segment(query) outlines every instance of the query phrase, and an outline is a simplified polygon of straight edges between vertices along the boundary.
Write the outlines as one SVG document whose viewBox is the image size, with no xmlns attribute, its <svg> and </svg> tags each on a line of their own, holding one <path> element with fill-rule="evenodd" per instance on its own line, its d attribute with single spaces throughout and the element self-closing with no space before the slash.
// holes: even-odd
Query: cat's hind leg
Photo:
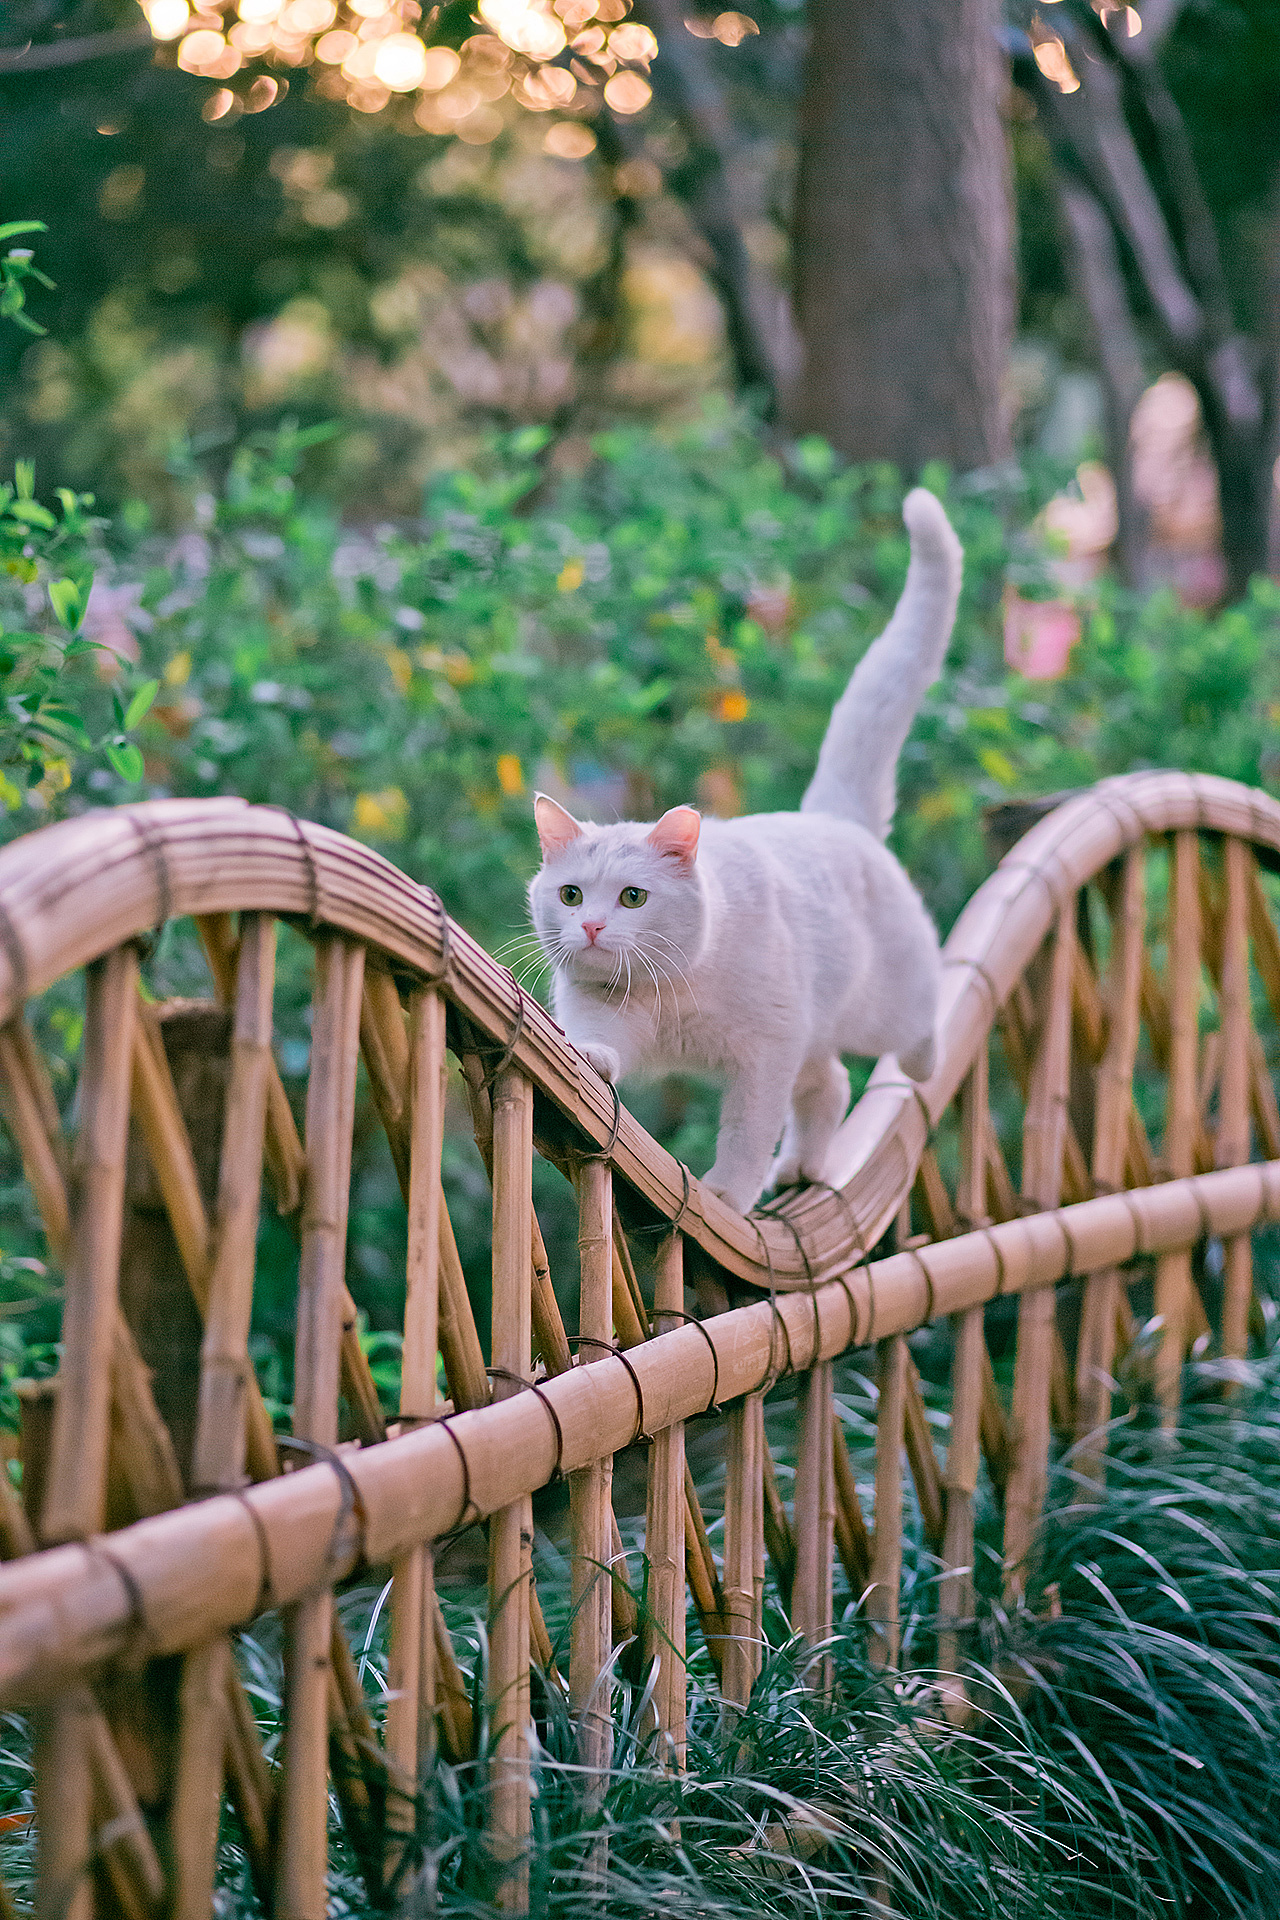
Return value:
<svg viewBox="0 0 1280 1920">
<path fill-rule="evenodd" d="M 771 1174 L 771 1184 L 777 1188 L 822 1181 L 829 1145 L 848 1108 L 850 1089 L 849 1076 L 838 1056 L 830 1055 L 814 1057 L 803 1064 L 792 1094 L 791 1110 L 778 1158 Z"/>
</svg>

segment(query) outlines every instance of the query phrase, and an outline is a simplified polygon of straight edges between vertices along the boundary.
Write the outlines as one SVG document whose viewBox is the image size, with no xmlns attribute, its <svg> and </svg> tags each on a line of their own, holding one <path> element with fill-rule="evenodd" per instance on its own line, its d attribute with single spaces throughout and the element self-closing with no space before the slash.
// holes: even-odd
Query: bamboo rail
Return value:
<svg viewBox="0 0 1280 1920">
<path fill-rule="evenodd" d="M 146 1920 L 162 1903 L 186 1920 L 210 1914 L 223 1787 L 236 1808 L 259 1891 L 278 1920 L 321 1920 L 326 1904 L 330 1776 L 372 1901 L 400 1898 L 436 1753 L 474 1754 L 470 1706 L 434 1591 L 433 1543 L 480 1518 L 489 1532 L 487 1860 L 497 1909 L 527 1910 L 533 1664 L 574 1717 L 587 1816 L 609 1788 L 613 1666 L 636 1635 L 652 1674 L 647 1728 L 664 1765 L 684 1764 L 687 1586 L 718 1675 L 730 1743 L 761 1666 L 767 1557 L 819 1691 L 827 1686 L 837 1557 L 882 1666 L 903 1660 L 899 1611 L 909 1503 L 941 1565 L 935 1625 L 942 1706 L 963 1721 L 975 1519 L 983 1473 L 1003 1512 L 1006 1600 L 1021 1603 L 1055 1447 L 1072 1438 L 1080 1471 L 1102 1478 L 1116 1355 L 1150 1286 L 1160 1332 L 1153 1386 L 1171 1419 L 1192 1341 L 1244 1355 L 1253 1311 L 1252 1231 L 1280 1218 L 1280 1117 L 1254 1004 L 1280 1023 L 1280 944 L 1259 867 L 1280 865 L 1280 805 L 1222 780 L 1160 773 L 1109 781 L 1055 809 L 1016 845 L 964 911 L 945 947 L 938 1072 L 917 1089 L 886 1059 L 835 1140 L 825 1186 L 789 1195 L 744 1221 L 650 1139 L 535 1004 L 421 891 L 375 854 L 327 830 L 234 802 L 157 802 L 48 829 L 0 853 L 0 1108 L 67 1282 L 63 1375 L 24 1428 L 25 1508 L 5 1482 L 0 1501 L 0 1702 L 34 1714 L 42 1910 Z M 188 1505 L 179 1466 L 116 1289 L 130 1116 L 204 1330 Z M 406 1199 L 408 1226 L 400 1421 L 389 1440 L 343 1275 L 359 1059 Z M 193 914 L 232 1033 L 223 1135 L 204 1188 L 153 1010 L 138 999 L 133 942 L 158 920 Z M 301 1241 L 292 1448 L 314 1462 L 285 1474 L 247 1352 L 262 1172 Z M 493 1365 L 487 1370 L 441 1186 L 446 1048 L 456 1053 L 493 1196 Z M 156 1851 L 143 1816 L 151 1777 L 96 1704 L 97 1677 L 114 1660 L 144 1701 L 151 1660 L 180 1654 L 165 1848 Z M 270 1047 L 275 920 L 303 925 L 316 947 L 311 1060 L 302 1137 Z M 381 1744 L 334 1615 L 333 1587 L 362 1565 L 392 1568 L 389 1695 Z M 90 974 L 77 1129 L 71 1152 L 24 1006 L 80 965 Z M 266 1608 L 285 1618 L 286 1712 L 278 1766 L 264 1761 L 227 1636 Z M 562 1683 L 532 1579 L 532 1495 L 562 1473 L 570 1484 L 570 1635 Z M 566 1334 L 531 1190 L 535 1146 L 575 1181 L 582 1288 L 577 1340 Z M 878 1351 L 874 1532 L 868 1530 L 833 1393 L 833 1363 L 853 1346 Z M 718 1565 L 685 1456 L 685 1423 L 722 1408 L 727 1445 L 723 1557 Z M 648 1443 L 644 1580 L 632 1590 L 610 1492 L 615 1454 Z M 908 1336 L 951 1321 L 950 1435 L 941 1459 Z M 791 1505 L 767 1447 L 764 1400 L 783 1372 L 800 1377 Z M 771 1295 L 690 1324 L 683 1274 L 691 1248 L 698 1268 Z M 1012 1396 L 1007 1406 L 986 1343 L 984 1307 L 1006 1294 L 1018 1301 Z M 997 1140 L 987 1043 L 997 1029 L 1024 1108 L 1020 1140 Z M 1166 1076 L 1165 1127 L 1151 1139 L 1134 1099 L 1137 1072 Z M 1152 844 L 1169 862 L 1168 916 L 1153 928 L 1146 868 Z M 651 1321 L 627 1236 L 655 1232 Z M 609 1862 L 602 1834 L 584 1864 L 602 1886 Z M 339 1397 L 362 1444 L 339 1447 Z M 870 1255 L 896 1220 L 897 1252 Z M 943 1145 L 957 1108 L 958 1156 Z"/>
</svg>

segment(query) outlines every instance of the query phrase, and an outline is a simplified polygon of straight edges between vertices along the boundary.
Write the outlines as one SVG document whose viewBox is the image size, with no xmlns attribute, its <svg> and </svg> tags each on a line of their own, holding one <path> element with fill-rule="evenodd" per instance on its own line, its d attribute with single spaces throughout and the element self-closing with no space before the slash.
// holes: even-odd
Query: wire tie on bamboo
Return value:
<svg viewBox="0 0 1280 1920">
<path fill-rule="evenodd" d="M 869 1262 L 856 1210 L 846 1190 L 823 1181 L 809 1182 L 811 1187 L 829 1192 L 839 1205 L 849 1225 L 853 1243 L 859 1253 L 862 1270 L 869 1272 Z M 856 1299 L 851 1290 L 849 1273 L 841 1272 L 832 1277 L 842 1287 L 850 1308 L 850 1325 L 849 1348 L 857 1347 L 858 1313 Z"/>
<path fill-rule="evenodd" d="M 959 968 L 967 969 L 976 975 L 986 990 L 990 1000 L 992 1015 L 998 1014 L 1002 1005 L 1002 1000 L 991 974 L 983 963 L 979 960 L 957 956 L 951 959 L 945 959 L 942 964 L 944 971 Z"/>
<path fill-rule="evenodd" d="M 459 1457 L 463 1478 L 463 1500 L 458 1519 L 450 1529 L 435 1542 L 438 1548 L 446 1540 L 466 1531 L 483 1517 L 472 1499 L 469 1464 L 464 1447 L 452 1427 L 453 1415 L 440 1417 L 435 1424 L 448 1435 Z"/>
<path fill-rule="evenodd" d="M 299 1454 L 316 1464 L 326 1465 L 334 1472 L 340 1488 L 340 1504 L 326 1553 L 326 1569 L 335 1568 L 345 1557 L 348 1541 L 348 1523 L 354 1523 L 354 1567 L 366 1564 L 367 1514 L 358 1487 L 345 1461 L 337 1451 L 319 1442 L 292 1435 L 279 1435 L 276 1443 L 282 1452 Z"/>
<path fill-rule="evenodd" d="M 610 1134 L 603 1147 L 577 1156 L 582 1163 L 608 1163 L 615 1149 L 620 1131 L 622 1109 L 618 1089 L 613 1083 L 607 1082 L 612 1097 L 614 1110 Z M 686 1175 L 686 1186 L 685 1195 L 687 1204 L 688 1188 Z M 667 1223 L 663 1221 L 659 1230 L 666 1227 Z"/>
<path fill-rule="evenodd" d="M 913 1095 L 926 1127 L 926 1140 L 932 1137 L 936 1123 L 922 1092 L 919 1084 L 905 1078 L 899 1080 L 889 1079 L 876 1082 L 876 1091 L 903 1090 Z"/>
<path fill-rule="evenodd" d="M 0 903 L 0 944 L 3 948 L 13 977 L 13 982 L 11 1018 L 17 1012 L 27 997 L 30 976 L 26 952 L 16 928 L 7 910 Z"/>
<path fill-rule="evenodd" d="M 271 1569 L 269 1536 L 262 1518 L 253 1502 L 248 1498 L 246 1488 L 224 1490 L 240 1503 L 252 1523 L 259 1553 L 259 1576 L 258 1589 L 252 1609 L 247 1617 L 250 1621 L 265 1612 L 273 1610 L 275 1605 L 274 1586 Z"/>
<path fill-rule="evenodd" d="M 105 1544 L 100 1536 L 81 1543 L 87 1555 L 106 1562 L 117 1576 L 128 1600 L 129 1614 L 125 1626 L 125 1646 L 119 1658 L 124 1665 L 140 1667 L 147 1661 L 152 1636 L 147 1618 L 143 1590 L 132 1570 Z"/>
<path fill-rule="evenodd" d="M 1003 1297 L 1007 1276 L 1006 1266 L 1001 1246 L 994 1234 L 990 1225 L 986 1224 L 975 1230 L 981 1233 L 990 1247 L 995 1259 L 997 1271 L 997 1281 L 994 1298 Z"/>
<path fill-rule="evenodd" d="M 719 1412 L 718 1393 L 718 1352 L 703 1323 L 698 1317 L 683 1310 L 672 1307 L 664 1307 L 661 1311 L 661 1317 L 665 1319 L 678 1319 L 685 1324 L 695 1326 L 706 1342 L 712 1357 L 714 1372 L 712 1397 L 704 1413 Z M 651 1334 L 654 1334 L 653 1317 L 649 1322 Z"/>
<path fill-rule="evenodd" d="M 520 1391 L 530 1391 L 535 1395 L 550 1417 L 556 1435 L 556 1457 L 550 1484 L 562 1480 L 563 1433 L 560 1421 L 554 1405 L 544 1392 L 540 1382 L 525 1379 L 513 1371 L 500 1367 L 485 1368 L 486 1376 L 491 1380 L 500 1380 L 515 1386 Z"/>
<path fill-rule="evenodd" d="M 926 1310 L 921 1324 L 928 1324 L 933 1320 L 935 1308 L 934 1285 L 930 1271 L 919 1249 L 912 1247 L 902 1249 L 914 1262 L 924 1280 L 926 1291 Z"/>
<path fill-rule="evenodd" d="M 683 1181 L 683 1192 L 680 1207 L 674 1216 L 669 1220 L 664 1216 L 654 1223 L 627 1229 L 632 1236 L 660 1235 L 677 1232 L 689 1207 L 691 1195 L 689 1170 L 683 1162 L 678 1162 Z M 583 1158 L 608 1158 L 605 1153 L 596 1156 L 588 1155 Z"/>
<path fill-rule="evenodd" d="M 142 810 L 126 809 L 125 813 L 131 827 L 138 837 L 153 868 L 156 883 L 157 909 L 154 925 L 157 931 L 163 928 L 172 915 L 173 896 L 163 836 L 155 833 L 147 816 Z"/>
<path fill-rule="evenodd" d="M 1066 1252 L 1066 1266 L 1060 1278 L 1067 1281 L 1080 1277 L 1076 1270 L 1076 1246 L 1063 1209 L 1058 1209 L 1053 1216 L 1062 1234 Z"/>
<path fill-rule="evenodd" d="M 1196 1207 L 1201 1229 L 1200 1238 L 1206 1241 L 1215 1237 L 1215 1232 L 1207 1209 L 1200 1190 L 1198 1177 L 1194 1177 L 1188 1183 L 1189 1191 Z"/>
<path fill-rule="evenodd" d="M 309 895 L 309 905 L 307 918 L 309 931 L 315 934 L 321 922 L 321 896 L 319 872 L 314 849 L 305 832 L 301 821 L 288 807 L 269 802 L 270 810 L 283 812 L 291 823 L 302 852 L 307 874 Z"/>
<path fill-rule="evenodd" d="M 1121 1190 L 1116 1196 L 1122 1201 L 1134 1225 L 1134 1237 L 1135 1241 L 1133 1253 L 1130 1258 L 1145 1257 L 1150 1251 L 1145 1242 L 1144 1221 L 1132 1194 L 1126 1190 Z"/>
<path fill-rule="evenodd" d="M 509 969 L 505 969 L 517 995 L 517 1011 L 510 1038 L 495 1064 L 486 1070 L 482 1084 L 486 1091 L 491 1090 L 496 1081 L 511 1063 L 523 1033 L 526 1010 L 526 994 Z"/>
<path fill-rule="evenodd" d="M 815 1277 L 806 1247 L 796 1224 L 789 1215 L 781 1212 L 770 1212 L 770 1217 L 779 1221 L 786 1226 L 793 1236 L 805 1270 L 806 1287 L 811 1303 L 814 1321 L 814 1363 L 818 1359 L 821 1340 L 820 1318 Z M 787 1342 L 788 1356 L 786 1372 L 795 1372 L 789 1334 L 785 1322 L 781 1322 Z M 771 1301 L 776 1319 L 781 1319 L 771 1285 Z M 771 1334 L 771 1361 L 772 1357 L 772 1338 Z"/>
<path fill-rule="evenodd" d="M 628 1372 L 637 1401 L 637 1424 L 626 1445 L 633 1445 L 638 1439 L 647 1441 L 652 1437 L 647 1433 L 642 1385 L 628 1356 L 619 1343 L 607 1341 L 577 1333 L 573 1337 L 578 1347 L 589 1346 L 620 1360 Z"/>
<path fill-rule="evenodd" d="M 1104 790 L 1106 782 L 1093 790 L 1093 796 L 1097 804 L 1111 816 L 1124 837 L 1125 845 L 1133 844 L 1134 840 L 1143 836 L 1148 830 L 1146 822 L 1138 809 L 1127 802 L 1123 803 L 1130 809 L 1131 821 L 1125 821 L 1115 807 L 1111 803 Z M 1138 835 L 1134 836 L 1133 829 L 1134 822 L 1138 827 Z"/>
<path fill-rule="evenodd" d="M 431 984 L 442 986 L 447 983 L 452 961 L 452 940 L 450 919 L 439 893 L 424 885 L 420 890 L 434 905 L 439 911 L 441 923 L 440 937 L 441 945 L 441 955 L 439 972 L 433 977 Z"/>
<path fill-rule="evenodd" d="M 1040 866 L 1030 864 L 1024 861 L 1010 861 L 1006 858 L 1000 865 L 1000 870 L 1007 872 L 1021 872 L 1041 882 L 1047 893 L 1055 913 L 1061 912 L 1061 904 L 1056 887 Z"/>
<path fill-rule="evenodd" d="M 746 1217 L 756 1230 L 765 1259 L 768 1276 L 769 1301 L 771 1311 L 769 1357 L 765 1378 L 758 1391 L 767 1395 L 784 1373 L 792 1370 L 792 1359 L 789 1336 L 778 1307 L 772 1253 L 755 1212 Z M 787 1347 L 787 1360 L 785 1366 L 775 1369 L 775 1330 L 781 1323 Z"/>
</svg>

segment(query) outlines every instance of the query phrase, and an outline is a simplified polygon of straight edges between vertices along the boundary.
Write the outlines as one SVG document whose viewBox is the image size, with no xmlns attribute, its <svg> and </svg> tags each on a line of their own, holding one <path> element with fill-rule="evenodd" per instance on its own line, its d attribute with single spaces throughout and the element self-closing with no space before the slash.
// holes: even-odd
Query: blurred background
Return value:
<svg viewBox="0 0 1280 1920">
<path fill-rule="evenodd" d="M 535 785 L 602 819 L 693 799 L 713 813 L 797 804 L 834 699 L 895 600 L 906 568 L 901 493 L 919 477 L 942 492 L 967 548 L 965 596 L 946 675 L 930 695 L 904 756 L 895 842 L 944 930 L 990 866 L 989 809 L 1146 764 L 1201 768 L 1280 788 L 1280 588 L 1274 580 L 1280 297 L 1280 12 L 1272 0 L 1042 0 L 758 0 L 729 11 L 666 0 L 207 0 L 8 0 L 0 30 L 0 680 L 0 837 L 139 795 L 242 793 L 365 838 L 426 884 L 535 991 L 545 986 L 524 934 Z M 389 1160 L 366 1100 L 358 1143 L 351 1283 L 373 1329 L 395 1338 L 404 1225 Z M 641 1115 L 697 1170 L 711 1157 L 716 1098 L 691 1082 L 636 1098 Z M 449 1196 L 485 1319 L 488 1191 L 459 1105 Z M 281 1065 L 298 1077 L 308 1061 L 306 951 L 282 957 Z M 209 990 L 191 930 L 173 926 L 147 962 L 157 995 Z M 282 1239 L 260 1309 L 286 1369 L 293 1257 Z M 556 1274 L 574 1288 L 572 1204 L 553 1175 L 543 1199 Z M 45 1009 L 43 1036 L 73 1083 L 80 1015 L 71 1001 Z"/>
</svg>

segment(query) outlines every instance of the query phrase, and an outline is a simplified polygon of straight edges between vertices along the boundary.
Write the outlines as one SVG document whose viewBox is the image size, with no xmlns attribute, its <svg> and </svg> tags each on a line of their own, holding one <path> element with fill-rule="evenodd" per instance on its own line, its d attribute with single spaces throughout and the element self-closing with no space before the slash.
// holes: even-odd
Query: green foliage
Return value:
<svg viewBox="0 0 1280 1920">
<path fill-rule="evenodd" d="M 91 515 L 93 496 L 58 488 L 56 510 L 36 498 L 33 464 L 17 460 L 12 485 L 0 484 L 0 778 L 0 801 L 11 813 L 21 807 L 23 795 L 9 770 L 19 774 L 42 808 L 70 785 L 76 762 L 89 766 L 104 755 L 122 781 L 136 785 L 145 773 L 141 753 L 128 736 L 143 717 L 158 690 L 158 681 L 144 682 L 125 699 L 117 687 L 102 685 L 100 662 L 117 674 L 122 663 L 111 660 L 110 648 L 84 631 L 90 591 L 101 553 L 102 522 Z M 110 699 L 111 712 L 96 737 L 87 723 Z"/>
<path fill-rule="evenodd" d="M 25 332 L 41 336 L 47 331 L 25 311 L 26 281 L 31 280 L 51 291 L 55 283 L 35 266 L 32 248 L 11 247 L 0 260 L 0 320 L 9 320 Z M 0 224 L 0 242 L 29 233 L 48 231 L 42 221 L 19 220 Z"/>
</svg>

